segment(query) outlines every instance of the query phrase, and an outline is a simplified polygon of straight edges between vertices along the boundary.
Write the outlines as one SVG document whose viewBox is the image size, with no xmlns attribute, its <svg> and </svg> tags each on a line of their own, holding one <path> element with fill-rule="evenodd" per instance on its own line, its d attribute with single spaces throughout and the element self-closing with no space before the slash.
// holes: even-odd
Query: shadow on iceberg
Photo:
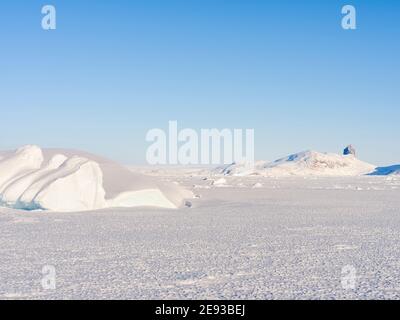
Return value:
<svg viewBox="0 0 400 320">
<path fill-rule="evenodd" d="M 396 175 L 400 175 L 400 165 L 392 165 L 394 166 L 381 167 L 377 167 L 374 172 L 369 173 L 368 175 L 371 176 L 377 176 Z"/>
</svg>

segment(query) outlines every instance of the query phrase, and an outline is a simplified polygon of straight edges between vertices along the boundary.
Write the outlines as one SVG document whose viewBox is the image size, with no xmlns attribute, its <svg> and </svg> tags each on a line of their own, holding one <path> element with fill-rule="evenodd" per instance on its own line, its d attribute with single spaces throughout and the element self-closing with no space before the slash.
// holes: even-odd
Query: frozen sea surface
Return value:
<svg viewBox="0 0 400 320">
<path fill-rule="evenodd" d="M 400 298 L 400 179 L 385 177 L 335 178 L 312 179 L 294 178 L 271 179 L 258 177 L 246 178 L 226 178 L 225 183 L 214 185 L 210 177 L 206 180 L 199 175 L 164 176 L 159 179 L 182 182 L 198 195 L 191 207 L 177 210 L 159 209 L 120 209 L 78 213 L 24 212 L 0 208 L 0 299 L 254 299 L 377 299 Z M 41 284 L 43 266 L 54 266 L 56 273 L 56 290 L 44 290 Z M 351 288 L 343 287 L 343 269 L 349 265 L 355 272 Z"/>
</svg>

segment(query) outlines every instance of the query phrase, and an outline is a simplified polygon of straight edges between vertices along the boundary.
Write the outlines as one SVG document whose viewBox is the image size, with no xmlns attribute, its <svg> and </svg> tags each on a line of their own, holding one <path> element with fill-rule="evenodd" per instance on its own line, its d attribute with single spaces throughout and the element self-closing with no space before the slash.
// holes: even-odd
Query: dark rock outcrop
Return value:
<svg viewBox="0 0 400 320">
<path fill-rule="evenodd" d="M 343 155 L 351 155 L 356 156 L 356 152 L 355 148 L 351 145 L 350 145 L 346 147 L 343 152 Z"/>
</svg>

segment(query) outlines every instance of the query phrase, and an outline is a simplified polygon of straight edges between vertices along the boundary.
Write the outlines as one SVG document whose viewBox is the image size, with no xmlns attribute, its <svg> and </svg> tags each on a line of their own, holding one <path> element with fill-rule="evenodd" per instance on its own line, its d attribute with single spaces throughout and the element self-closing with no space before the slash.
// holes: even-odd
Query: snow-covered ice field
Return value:
<svg viewBox="0 0 400 320">
<path fill-rule="evenodd" d="M 202 170 L 151 170 L 146 172 L 166 182 L 179 182 L 193 191 L 197 198 L 190 201 L 193 206 L 177 209 L 127 208 L 102 210 L 77 213 L 33 212 L 0 208 L 0 299 L 254 299 L 377 299 L 400 298 L 400 178 L 387 176 L 379 177 L 306 178 L 230 177 L 205 179 Z M 42 268 L 47 265 L 54 266 L 56 271 L 56 290 L 44 290 L 41 285 Z M 355 289 L 344 289 L 342 268 L 350 265 L 356 269 Z"/>
</svg>

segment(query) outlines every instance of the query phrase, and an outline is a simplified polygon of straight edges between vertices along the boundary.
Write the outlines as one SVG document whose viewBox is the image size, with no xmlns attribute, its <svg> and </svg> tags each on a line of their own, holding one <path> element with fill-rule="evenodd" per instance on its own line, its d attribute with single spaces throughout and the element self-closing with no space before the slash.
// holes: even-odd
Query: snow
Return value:
<svg viewBox="0 0 400 320">
<path fill-rule="evenodd" d="M 20 202 L 23 204 L 23 208 L 30 209 L 34 207 L 48 209 L 55 211 L 77 211 L 101 209 L 105 207 L 105 192 L 102 185 L 102 172 L 98 164 L 85 158 L 73 157 L 67 160 L 51 174 L 50 174 L 38 181 L 39 189 L 35 183 L 27 191 L 27 193 L 22 194 Z M 26 194 L 33 190 L 32 197 L 30 195 L 26 200 Z"/>
<path fill-rule="evenodd" d="M 63 162 L 67 160 L 66 156 L 61 155 L 57 155 L 52 158 L 44 168 L 36 170 L 16 180 L 2 191 L 2 200 L 7 203 L 16 203 L 21 196 L 36 181 L 40 180 L 53 170 L 57 169 Z"/>
<path fill-rule="evenodd" d="M 0 237 L 1 249 L 0 270 L 0 299 L 400 299 L 399 251 L 392 249 L 400 246 L 400 179 L 398 166 L 376 168 L 357 159 L 352 155 L 345 156 L 307 152 L 296 154 L 271 163 L 258 162 L 252 172 L 244 170 L 245 164 L 236 164 L 215 170 L 208 168 L 126 168 L 107 159 L 76 150 L 54 149 L 41 149 L 35 146 L 26 146 L 14 152 L 0 152 L 0 183 L 2 204 L 6 207 L 0 207 Z M 46 290 L 41 285 L 44 266 L 54 267 L 56 274 L 56 290 Z M 343 288 L 343 270 L 355 270 L 355 288 Z"/>
<path fill-rule="evenodd" d="M 217 187 L 223 187 L 227 185 L 227 180 L 225 178 L 221 178 L 219 179 L 218 179 L 214 181 L 212 181 L 212 185 L 216 186 Z"/>
<path fill-rule="evenodd" d="M 362 161 L 358 159 L 352 154 L 345 155 L 341 155 L 333 153 L 322 153 L 314 151 L 305 151 L 282 158 L 270 163 L 263 161 L 256 162 L 253 169 L 246 168 L 242 163 L 234 164 L 221 168 L 217 169 L 216 173 L 234 176 L 246 176 L 257 175 L 273 177 L 294 176 L 356 176 L 368 174 L 375 170 L 376 166 Z"/>
<path fill-rule="evenodd" d="M 370 172 L 376 168 L 376 166 L 360 161 L 354 155 L 340 155 L 332 153 L 322 153 L 314 151 L 307 151 L 295 154 L 278 160 L 273 163 L 269 164 L 265 167 L 266 175 L 279 176 L 291 175 L 310 176 L 314 175 L 325 176 L 354 176 L 366 174 Z"/>
<path fill-rule="evenodd" d="M 155 206 L 167 208 L 172 208 L 170 209 L 176 208 L 173 202 L 169 201 L 160 190 L 156 189 L 149 189 L 147 190 L 143 190 L 123 193 L 119 195 L 115 198 L 109 201 L 108 204 L 111 207 L 128 207 L 145 206 L 149 203 L 151 203 Z"/>
<path fill-rule="evenodd" d="M 219 174 L 235 176 L 242 176 L 259 175 L 260 173 L 267 164 L 267 162 L 263 161 L 257 161 L 251 166 L 246 162 L 234 163 L 232 164 L 219 167 L 212 171 L 215 174 Z"/>
<path fill-rule="evenodd" d="M 56 149 L 46 149 L 42 150 L 36 146 L 26 146 L 14 152 L 3 152 L 0 162 L 0 203 L 4 206 L 18 209 L 33 210 L 38 209 L 65 212 L 105 209 L 109 207 L 153 206 L 174 209 L 184 205 L 185 199 L 193 196 L 190 192 L 172 183 L 159 183 L 157 179 L 132 172 L 126 168 L 111 161 L 103 158 L 79 151 Z"/>
<path fill-rule="evenodd" d="M 17 150 L 16 150 L 14 154 L 9 157 L 3 158 L 0 162 L 0 193 L 4 191 L 12 182 L 25 175 L 35 170 L 39 169 L 43 161 L 43 156 L 41 151 L 38 147 L 34 146 L 26 146 Z"/>
<path fill-rule="evenodd" d="M 400 178 L 395 176 L 320 177 L 316 176 L 278 177 L 251 176 L 247 177 L 224 176 L 229 188 L 220 188 L 210 184 L 201 171 L 172 170 L 172 174 L 164 170 L 152 174 L 167 184 L 177 182 L 189 190 L 194 185 L 209 187 L 196 189 L 197 198 L 191 200 L 193 207 L 174 210 L 150 207 L 111 208 L 90 212 L 32 212 L 0 208 L 0 237 L 2 256 L 0 263 L 0 299 L 256 299 L 400 299 L 399 251 L 400 237 Z M 45 290 L 40 286 L 42 268 L 47 265 L 55 267 L 57 284 L 55 290 Z M 351 265 L 356 271 L 355 289 L 342 288 L 342 269 Z"/>
</svg>

